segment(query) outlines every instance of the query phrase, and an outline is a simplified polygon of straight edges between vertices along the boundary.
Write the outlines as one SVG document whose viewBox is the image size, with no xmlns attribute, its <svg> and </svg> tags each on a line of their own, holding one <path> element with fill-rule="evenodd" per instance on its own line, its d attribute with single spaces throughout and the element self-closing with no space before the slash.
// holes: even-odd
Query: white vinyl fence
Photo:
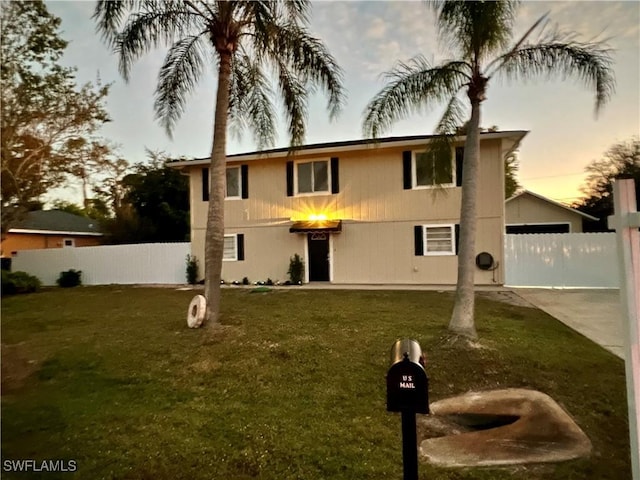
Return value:
<svg viewBox="0 0 640 480">
<path fill-rule="evenodd" d="M 181 284 L 186 282 L 186 257 L 190 252 L 190 243 L 155 243 L 150 244 L 120 245 L 19 251 L 12 259 L 12 271 L 24 271 L 39 278 L 44 285 L 54 285 L 61 272 L 73 269 L 82 271 L 82 285 L 128 284 Z"/>
<path fill-rule="evenodd" d="M 505 235 L 505 284 L 509 286 L 572 288 L 619 288 L 619 271 L 615 233 L 573 233 L 571 234 L 527 234 L 521 235 L 511 234 Z"/>
</svg>

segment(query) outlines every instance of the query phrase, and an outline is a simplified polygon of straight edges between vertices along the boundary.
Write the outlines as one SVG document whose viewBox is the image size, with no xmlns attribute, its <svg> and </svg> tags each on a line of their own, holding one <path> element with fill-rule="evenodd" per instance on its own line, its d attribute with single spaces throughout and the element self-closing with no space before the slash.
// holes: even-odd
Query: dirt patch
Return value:
<svg viewBox="0 0 640 480">
<path fill-rule="evenodd" d="M 524 299 L 516 293 L 512 291 L 481 291 L 476 293 L 478 297 L 509 304 L 510 305 L 532 308 L 537 308 L 537 307 Z"/>
<path fill-rule="evenodd" d="M 34 359 L 30 358 L 23 343 L 11 345 L 1 344 L 1 390 L 3 395 L 22 388 L 26 381 L 39 367 L 38 362 Z"/>
</svg>

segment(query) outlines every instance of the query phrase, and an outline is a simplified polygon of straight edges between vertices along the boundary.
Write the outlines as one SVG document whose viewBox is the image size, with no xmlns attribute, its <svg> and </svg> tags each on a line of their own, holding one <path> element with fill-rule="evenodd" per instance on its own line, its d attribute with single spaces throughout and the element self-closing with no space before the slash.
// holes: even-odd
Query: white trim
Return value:
<svg viewBox="0 0 640 480">
<path fill-rule="evenodd" d="M 424 153 L 424 151 L 412 150 L 412 164 L 411 166 L 412 170 L 411 174 L 412 188 L 413 190 L 422 189 L 447 188 L 456 187 L 456 179 L 455 156 L 455 148 L 451 160 L 451 166 L 452 182 L 440 184 L 422 185 L 417 185 L 417 153 Z"/>
<path fill-rule="evenodd" d="M 455 224 L 422 224 L 423 236 L 423 256 L 456 256 L 455 247 L 456 242 L 455 233 Z M 427 228 L 442 228 L 444 227 L 449 227 L 451 235 L 450 237 L 451 243 L 451 251 L 436 251 L 428 252 L 428 245 Z"/>
<path fill-rule="evenodd" d="M 333 153 L 341 153 L 355 151 L 370 150 L 380 148 L 416 147 L 423 146 L 436 136 L 427 136 L 423 138 L 390 140 L 385 142 L 371 141 L 367 143 L 361 142 L 349 145 L 318 144 L 312 148 L 296 150 L 297 155 L 308 155 L 329 156 Z M 282 158 L 290 158 L 291 152 L 287 149 L 281 149 L 275 152 L 252 152 L 227 157 L 226 162 L 241 162 Z M 480 134 L 480 141 L 499 139 L 510 139 L 513 143 L 513 147 L 507 147 L 505 152 L 512 151 L 529 132 L 521 130 L 514 131 L 484 132 Z M 169 162 L 165 165 L 171 167 L 190 167 L 210 164 L 210 158 Z M 463 135 L 454 137 L 453 142 L 463 143 L 466 137 Z"/>
<path fill-rule="evenodd" d="M 103 236 L 103 233 L 93 232 L 85 232 L 63 231 L 48 230 L 28 229 L 13 228 L 8 230 L 8 233 L 38 234 L 59 235 L 89 236 Z"/>
<path fill-rule="evenodd" d="M 330 159 L 319 158 L 321 159 L 296 160 L 294 163 L 294 196 L 300 196 L 298 197 L 308 196 L 331 195 L 331 164 Z M 326 162 L 327 166 L 327 190 L 307 192 L 298 192 L 298 166 L 301 164 L 305 164 L 309 163 L 312 164 L 312 190 L 314 187 L 313 183 L 315 182 L 313 164 L 317 162 Z"/>
<path fill-rule="evenodd" d="M 225 169 L 225 200 L 233 200 L 242 199 L 242 177 L 241 164 L 236 166 L 227 166 Z M 227 178 L 227 171 L 233 169 L 238 170 L 238 181 L 237 185 L 238 189 L 238 196 L 227 196 L 228 189 Z"/>
<path fill-rule="evenodd" d="M 237 235 L 239 234 L 226 234 L 225 233 L 224 238 L 225 239 L 229 237 L 233 237 L 234 239 L 234 258 L 224 258 L 224 242 L 223 245 L 223 262 L 239 261 L 238 260 L 238 250 Z"/>
<path fill-rule="evenodd" d="M 506 231 L 506 227 L 513 226 L 527 226 L 532 225 L 530 226 L 543 225 L 568 225 L 569 229 L 568 233 L 572 233 L 572 226 L 571 222 L 526 222 L 524 223 L 513 223 L 505 224 L 505 229 Z"/>
</svg>

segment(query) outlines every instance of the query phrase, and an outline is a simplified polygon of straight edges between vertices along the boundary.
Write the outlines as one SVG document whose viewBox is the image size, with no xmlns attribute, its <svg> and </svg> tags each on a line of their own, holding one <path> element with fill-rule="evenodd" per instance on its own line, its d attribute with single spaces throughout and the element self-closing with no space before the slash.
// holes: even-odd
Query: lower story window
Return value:
<svg viewBox="0 0 640 480">
<path fill-rule="evenodd" d="M 423 225 L 424 247 L 424 255 L 455 255 L 455 230 L 454 225 Z"/>
<path fill-rule="evenodd" d="M 224 238 L 223 261 L 240 261 L 244 260 L 244 234 L 226 234 Z"/>
</svg>

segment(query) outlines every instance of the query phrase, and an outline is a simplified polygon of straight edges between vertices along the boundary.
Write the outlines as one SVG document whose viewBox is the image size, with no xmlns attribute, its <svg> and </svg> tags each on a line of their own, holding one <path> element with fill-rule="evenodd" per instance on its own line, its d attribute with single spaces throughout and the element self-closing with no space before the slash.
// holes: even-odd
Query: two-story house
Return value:
<svg viewBox="0 0 640 480">
<path fill-rule="evenodd" d="M 226 173 L 225 238 L 223 280 L 286 280 L 290 259 L 297 252 L 304 260 L 306 281 L 343 284 L 455 284 L 457 275 L 457 253 L 461 191 L 461 178 L 464 137 L 458 137 L 451 153 L 451 173 L 443 178 L 433 159 L 424 153 L 425 146 L 434 136 L 412 136 L 306 145 L 292 155 L 286 148 L 228 156 Z M 496 262 L 490 270 L 477 269 L 476 284 L 502 284 L 504 280 L 503 262 L 504 208 L 504 156 L 517 147 L 526 132 L 522 131 L 482 132 L 479 180 L 477 251 L 490 253 Z M 170 163 L 190 176 L 191 232 L 192 252 L 203 265 L 207 207 L 209 194 L 208 158 Z"/>
</svg>

